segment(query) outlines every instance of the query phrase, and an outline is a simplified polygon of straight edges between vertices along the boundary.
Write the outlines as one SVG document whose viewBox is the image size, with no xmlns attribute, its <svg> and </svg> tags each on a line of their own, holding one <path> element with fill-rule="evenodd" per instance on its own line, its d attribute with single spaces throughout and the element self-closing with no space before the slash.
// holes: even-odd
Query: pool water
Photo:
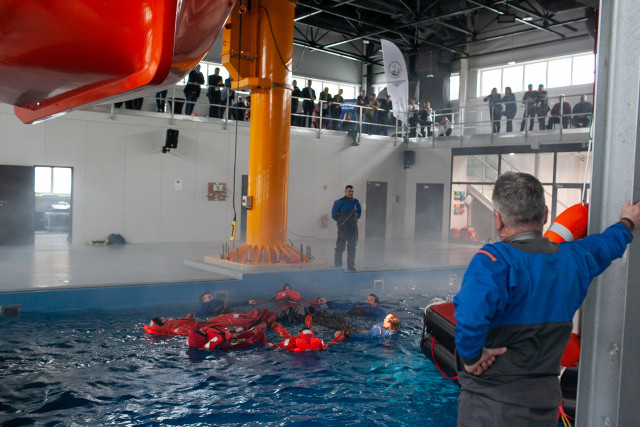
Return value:
<svg viewBox="0 0 640 427">
<path fill-rule="evenodd" d="M 65 312 L 60 314 L 28 313 L 16 318 L 0 318 L 0 424 L 5 425 L 186 425 L 193 426 L 216 425 L 419 425 L 454 426 L 456 422 L 456 402 L 459 390 L 453 382 L 443 378 L 421 352 L 419 346 L 422 327 L 422 310 L 429 297 L 406 294 L 400 300 L 380 306 L 400 316 L 402 324 L 397 336 L 385 342 L 345 340 L 323 352 L 295 354 L 258 345 L 244 350 L 188 350 L 184 337 L 153 337 L 144 333 L 142 326 L 155 316 L 180 317 L 196 307 L 160 307 L 132 310 Z M 325 328 L 319 336 L 327 341 L 332 337 Z M 300 325 L 283 324 L 296 333 Z M 279 342 L 274 333 L 269 341 Z"/>
</svg>

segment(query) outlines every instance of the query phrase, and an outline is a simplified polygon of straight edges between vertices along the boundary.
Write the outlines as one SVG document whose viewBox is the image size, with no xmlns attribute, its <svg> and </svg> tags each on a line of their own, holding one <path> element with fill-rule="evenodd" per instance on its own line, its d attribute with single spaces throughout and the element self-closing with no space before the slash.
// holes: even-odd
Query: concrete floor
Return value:
<svg viewBox="0 0 640 427">
<path fill-rule="evenodd" d="M 234 277 L 234 272 L 211 268 L 203 262 L 206 255 L 220 255 L 222 242 L 204 243 L 144 244 L 73 246 L 66 244 L 66 234 L 46 233 L 36 233 L 34 246 L 0 246 L 0 292 L 7 292 L 96 287 L 119 285 L 189 282 L 224 280 Z M 482 243 L 451 244 L 397 240 L 362 239 L 358 242 L 356 264 L 358 272 L 411 269 L 466 265 Z M 297 241 L 296 245 L 311 246 L 312 254 L 316 259 L 328 260 L 324 268 L 333 268 L 333 253 L 335 242 L 316 239 L 312 241 Z"/>
</svg>

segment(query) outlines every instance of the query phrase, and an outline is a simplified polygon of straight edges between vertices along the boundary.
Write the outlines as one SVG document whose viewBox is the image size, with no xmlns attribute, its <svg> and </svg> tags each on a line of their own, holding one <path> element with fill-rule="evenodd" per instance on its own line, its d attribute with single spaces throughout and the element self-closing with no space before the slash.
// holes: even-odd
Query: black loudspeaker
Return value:
<svg viewBox="0 0 640 427">
<path fill-rule="evenodd" d="M 404 168 L 406 169 L 415 164 L 415 151 L 408 150 L 403 152 Z"/>
<path fill-rule="evenodd" d="M 175 129 L 167 129 L 165 144 L 163 148 L 163 154 L 171 150 L 169 149 L 173 149 L 177 148 L 179 131 Z"/>
</svg>

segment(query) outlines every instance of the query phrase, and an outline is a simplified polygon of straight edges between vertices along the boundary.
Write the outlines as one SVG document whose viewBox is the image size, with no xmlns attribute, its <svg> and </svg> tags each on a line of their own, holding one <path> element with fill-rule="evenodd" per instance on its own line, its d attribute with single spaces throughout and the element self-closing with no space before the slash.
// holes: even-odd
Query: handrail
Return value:
<svg viewBox="0 0 640 427">
<path fill-rule="evenodd" d="M 473 135 L 491 134 L 491 144 L 502 135 L 519 133 L 524 135 L 526 143 L 530 135 L 531 122 L 539 121 L 540 117 L 533 115 L 524 117 L 522 106 L 511 120 L 517 124 L 522 120 L 523 131 L 514 128 L 512 132 L 491 133 L 493 124 L 498 121 L 485 120 L 488 104 L 461 107 L 457 110 L 449 109 L 433 110 L 429 121 L 421 121 L 417 112 L 410 118 L 409 123 L 405 124 L 398 120 L 393 109 L 389 110 L 385 119 L 379 122 L 377 115 L 379 110 L 367 115 L 368 106 L 355 105 L 349 102 L 336 104 L 332 101 L 318 100 L 313 103 L 317 115 L 308 116 L 302 113 L 292 112 L 292 117 L 299 117 L 300 121 L 310 119 L 309 127 L 317 130 L 318 139 L 326 131 L 342 131 L 342 124 L 345 120 L 345 113 L 353 110 L 356 116 L 351 119 L 357 133 L 357 141 L 360 141 L 363 133 L 395 138 L 396 143 L 399 137 L 408 142 L 430 142 L 434 147 L 440 138 L 459 139 Z M 544 115 L 545 129 L 536 131 L 545 134 L 559 134 L 562 139 L 566 127 L 580 125 L 586 133 L 592 112 L 565 114 L 564 108 L 559 108 L 558 115 Z M 245 107 L 233 107 L 228 96 L 224 103 L 216 104 L 205 103 L 196 101 L 196 107 L 205 105 L 224 108 L 223 120 L 226 126 L 232 118 L 231 109 L 250 109 L 250 105 Z M 176 93 L 182 86 L 173 86 L 171 93 L 165 100 L 170 106 L 169 112 L 171 124 L 179 115 L 175 103 L 186 102 L 182 97 L 177 97 Z M 340 105 L 342 113 L 340 118 L 331 117 L 331 105 Z M 581 96 L 581 94 L 563 96 L 562 102 Z M 250 97 L 250 93 L 235 91 L 236 96 Z M 297 97 L 299 106 L 308 98 Z M 109 112 L 112 117 L 117 113 L 116 108 Z M 514 102 L 500 102 L 501 105 L 510 104 Z M 155 102 L 155 98 L 147 97 L 151 101 Z M 322 107 L 328 103 L 332 104 L 326 108 Z M 520 104 L 524 101 L 520 100 L 514 104 Z M 560 124 L 556 130 L 554 124 Z M 443 124 L 445 117 L 448 123 Z"/>
</svg>

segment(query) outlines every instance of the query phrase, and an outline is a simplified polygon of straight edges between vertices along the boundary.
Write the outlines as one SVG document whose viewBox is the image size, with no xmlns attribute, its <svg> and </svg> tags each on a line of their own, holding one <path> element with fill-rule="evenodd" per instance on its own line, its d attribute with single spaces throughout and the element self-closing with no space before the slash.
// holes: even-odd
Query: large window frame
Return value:
<svg viewBox="0 0 640 427">
<path fill-rule="evenodd" d="M 574 178 L 565 178 L 566 174 L 558 173 L 568 167 L 567 160 L 574 157 L 582 163 L 583 156 L 586 160 L 587 153 L 585 145 L 572 143 L 543 145 L 538 150 L 534 150 L 529 147 L 494 147 L 456 148 L 452 149 L 451 168 L 451 185 L 450 190 L 451 198 L 449 220 L 449 230 L 462 228 L 460 221 L 465 213 L 463 226 L 471 226 L 478 221 L 469 218 L 471 206 L 462 205 L 459 195 L 464 194 L 463 201 L 469 202 L 470 186 L 477 187 L 474 192 L 480 192 L 484 198 L 490 200 L 495 178 L 507 170 L 514 170 L 513 165 L 509 158 L 514 155 L 545 154 L 553 154 L 553 165 L 547 165 L 545 177 L 540 177 L 549 209 L 549 218 L 545 226 L 544 231 L 550 226 L 551 220 L 571 205 L 579 202 L 578 197 L 585 198 L 589 201 L 591 170 L 586 173 L 587 181 L 586 185 L 582 182 L 584 178 L 584 171 L 576 174 Z M 465 179 L 460 179 L 460 162 L 456 160 L 464 156 L 471 157 L 479 157 L 478 163 L 482 163 L 493 167 L 492 173 L 484 174 L 476 180 L 470 178 L 468 170 L 464 173 Z M 477 233 L 478 240 L 483 240 L 489 234 L 489 240 L 496 239 L 495 229 L 481 230 Z M 567 197 L 558 197 L 559 193 L 567 194 L 571 193 L 571 202 L 562 204 L 562 200 Z M 584 162 L 586 166 L 592 167 L 592 162 Z M 491 221 L 480 221 L 486 224 Z M 461 215 L 461 207 L 465 209 Z M 493 227 L 492 221 L 489 227 Z"/>
<path fill-rule="evenodd" d="M 312 87 L 316 92 L 316 97 L 321 93 L 325 86 L 330 88 L 330 94 L 334 96 L 337 95 L 339 89 L 344 89 L 343 97 L 346 99 L 355 99 L 359 93 L 357 90 L 358 86 L 353 84 L 342 82 L 323 79 L 318 79 L 311 77 L 299 75 L 293 75 L 293 80 L 297 80 L 298 85 L 301 89 L 306 87 L 307 80 L 312 79 Z M 206 84 L 208 75 L 214 74 L 215 68 L 220 68 L 220 75 L 224 81 L 231 75 L 222 64 L 208 61 L 202 61 L 199 63 L 201 66 L 201 71 L 205 77 L 205 82 Z M 177 85 L 185 86 L 188 79 L 188 74 Z"/>
<path fill-rule="evenodd" d="M 543 60 L 514 63 L 507 65 L 477 69 L 477 88 L 476 97 L 483 97 L 490 93 L 492 88 L 496 87 L 500 93 L 504 93 L 504 88 L 509 85 L 514 93 L 526 91 L 528 84 L 532 84 L 536 90 L 540 83 L 547 89 L 582 85 L 592 83 L 595 76 L 595 55 L 591 52 L 583 52 L 578 54 L 549 58 Z M 558 72 L 565 71 L 565 75 L 559 76 Z M 521 74 L 521 78 L 517 79 L 517 74 Z M 587 78 L 591 74 L 591 79 Z"/>
</svg>

